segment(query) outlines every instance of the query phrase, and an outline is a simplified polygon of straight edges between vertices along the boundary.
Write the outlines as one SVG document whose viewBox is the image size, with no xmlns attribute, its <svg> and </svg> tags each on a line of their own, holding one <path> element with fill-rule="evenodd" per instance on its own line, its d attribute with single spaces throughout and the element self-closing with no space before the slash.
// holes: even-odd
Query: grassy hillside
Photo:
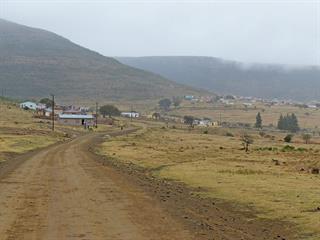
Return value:
<svg viewBox="0 0 320 240">
<path fill-rule="evenodd" d="M 51 132 L 51 126 L 50 122 L 43 121 L 33 118 L 33 115 L 31 111 L 26 111 L 19 108 L 16 103 L 11 101 L 7 99 L 0 98 L 0 164 L 4 161 L 9 160 L 18 154 L 24 153 L 32 150 L 40 148 L 45 147 L 56 142 L 62 141 L 66 139 L 65 135 L 62 131 L 58 130 L 55 132 Z"/>
<path fill-rule="evenodd" d="M 198 91 L 188 87 L 169 81 L 158 75 L 124 65 L 112 58 L 106 57 L 77 45 L 62 37 L 50 32 L 20 25 L 3 20 L 0 20 L 0 78 L 1 88 L 6 90 L 6 94 L 12 97 L 19 98 L 37 98 L 47 96 L 51 93 L 56 94 L 60 99 L 74 101 L 84 99 L 87 101 L 93 101 L 101 99 L 141 99 L 198 93 Z"/>
<path fill-rule="evenodd" d="M 267 98 L 280 98 L 302 100 L 320 100 L 320 67 L 302 67 L 290 68 L 279 65 L 265 65 L 259 64 L 248 66 L 237 62 L 227 61 L 221 59 L 208 57 L 141 57 L 137 58 L 116 58 L 121 62 L 128 65 L 156 73 L 175 81 L 179 83 L 187 84 L 191 86 L 203 88 L 217 92 L 227 94 L 232 94 L 248 96 L 255 96 Z"/>
</svg>

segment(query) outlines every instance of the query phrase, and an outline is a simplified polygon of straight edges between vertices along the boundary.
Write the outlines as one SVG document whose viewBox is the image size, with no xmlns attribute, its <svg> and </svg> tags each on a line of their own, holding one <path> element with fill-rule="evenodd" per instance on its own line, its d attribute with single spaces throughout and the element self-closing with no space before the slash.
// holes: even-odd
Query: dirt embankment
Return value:
<svg viewBox="0 0 320 240">
<path fill-rule="evenodd" d="M 103 156 L 100 156 L 95 159 L 104 166 L 111 167 L 127 178 L 132 183 L 138 186 L 159 202 L 174 218 L 181 222 L 186 226 L 195 234 L 197 239 L 209 240 L 237 240 L 241 239 L 246 240 L 269 240 L 273 239 L 288 240 L 299 239 L 295 226 L 291 223 L 258 218 L 254 211 L 250 212 L 241 211 L 241 209 L 236 209 L 231 203 L 227 203 L 217 199 L 205 198 L 199 194 L 206 189 L 193 189 L 181 183 L 155 177 L 152 174 L 153 170 L 142 168 L 133 164 L 127 164 L 116 160 L 116 159 Z M 104 140 L 100 138 L 95 140 L 89 148 L 92 153 L 96 147 Z"/>
</svg>

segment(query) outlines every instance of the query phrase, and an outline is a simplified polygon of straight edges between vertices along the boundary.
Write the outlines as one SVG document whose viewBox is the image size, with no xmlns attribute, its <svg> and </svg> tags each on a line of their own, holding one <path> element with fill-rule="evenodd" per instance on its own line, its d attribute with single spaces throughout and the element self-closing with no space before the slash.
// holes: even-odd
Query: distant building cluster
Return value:
<svg viewBox="0 0 320 240">
<path fill-rule="evenodd" d="M 28 101 L 20 104 L 20 108 L 27 110 L 31 110 L 35 112 L 35 116 L 39 118 L 48 119 L 52 119 L 53 116 L 60 124 L 75 126 L 82 126 L 87 127 L 94 126 L 96 123 L 94 114 L 89 114 L 89 108 L 85 107 L 66 106 L 56 105 L 54 107 L 54 117 L 53 115 L 53 111 L 52 107 L 48 107 L 44 104 Z"/>
</svg>

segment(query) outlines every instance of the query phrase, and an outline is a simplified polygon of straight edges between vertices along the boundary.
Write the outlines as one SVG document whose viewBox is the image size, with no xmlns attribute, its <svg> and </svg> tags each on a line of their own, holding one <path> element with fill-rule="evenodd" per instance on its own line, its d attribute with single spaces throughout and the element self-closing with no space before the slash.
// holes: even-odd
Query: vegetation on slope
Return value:
<svg viewBox="0 0 320 240">
<path fill-rule="evenodd" d="M 50 93 L 54 93 L 61 99 L 66 100 L 83 99 L 94 101 L 98 99 L 135 99 L 158 98 L 165 96 L 191 94 L 199 93 L 197 90 L 169 81 L 158 75 L 124 65 L 112 58 L 106 57 L 77 45 L 62 37 L 50 32 L 38 29 L 31 28 L 2 20 L 0 20 L 0 76 L 1 88 L 6 90 L 7 95 L 18 98 L 33 98 L 47 97 Z"/>
<path fill-rule="evenodd" d="M 151 57 L 129 58 L 117 58 L 122 63 L 159 74 L 177 82 L 204 89 L 212 90 L 219 93 L 261 97 L 268 98 L 280 98 L 302 100 L 307 100 L 320 99 L 320 84 L 318 80 L 320 76 L 320 67 L 289 67 L 278 65 L 271 65 L 255 64 L 248 66 L 238 62 L 226 61 L 222 59 L 209 57 L 191 57 Z"/>
</svg>

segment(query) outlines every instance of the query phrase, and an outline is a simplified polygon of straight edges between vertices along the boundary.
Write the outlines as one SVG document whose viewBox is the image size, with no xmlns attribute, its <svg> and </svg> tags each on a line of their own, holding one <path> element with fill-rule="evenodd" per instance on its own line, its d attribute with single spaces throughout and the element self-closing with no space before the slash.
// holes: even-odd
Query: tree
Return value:
<svg viewBox="0 0 320 240">
<path fill-rule="evenodd" d="M 184 116 L 184 123 L 189 125 L 192 126 L 194 121 L 194 117 L 192 116 Z"/>
<path fill-rule="evenodd" d="M 177 107 L 181 104 L 182 100 L 180 97 L 173 97 L 172 100 L 174 106 Z"/>
<path fill-rule="evenodd" d="M 311 135 L 306 133 L 307 134 L 303 134 L 302 137 L 306 144 L 310 143 L 310 141 L 312 137 Z"/>
<path fill-rule="evenodd" d="M 40 100 L 41 105 L 42 104 L 45 104 L 47 108 L 52 107 L 53 104 L 51 103 L 53 103 L 51 99 L 47 98 L 44 98 Z"/>
<path fill-rule="evenodd" d="M 258 114 L 256 116 L 256 120 L 255 127 L 258 128 L 262 128 L 262 120 L 260 112 L 258 112 Z"/>
<path fill-rule="evenodd" d="M 291 115 L 291 124 L 290 129 L 292 132 L 296 132 L 300 130 L 297 117 L 296 116 L 293 112 Z"/>
<path fill-rule="evenodd" d="M 277 128 L 281 130 L 284 129 L 284 118 L 282 114 L 281 114 L 278 121 L 277 126 Z"/>
<path fill-rule="evenodd" d="M 247 153 L 249 150 L 249 145 L 252 144 L 253 144 L 253 140 L 251 136 L 245 133 L 241 136 L 241 138 L 242 144 L 244 148 L 244 149 Z"/>
<path fill-rule="evenodd" d="M 291 131 L 292 132 L 296 132 L 300 130 L 297 117 L 296 116 L 293 112 L 290 116 L 290 114 L 288 114 L 285 116 L 281 115 L 278 121 L 278 126 L 277 124 L 278 129 L 283 130 Z"/>
<path fill-rule="evenodd" d="M 159 103 L 160 108 L 166 111 L 168 111 L 172 103 L 170 99 L 165 98 L 165 99 L 160 100 Z"/>
<path fill-rule="evenodd" d="M 120 112 L 118 108 L 112 105 L 103 105 L 105 106 L 101 106 L 99 110 L 101 114 L 102 114 L 104 118 L 105 117 L 108 115 L 109 117 L 114 116 L 119 116 L 120 114 Z"/>
</svg>

